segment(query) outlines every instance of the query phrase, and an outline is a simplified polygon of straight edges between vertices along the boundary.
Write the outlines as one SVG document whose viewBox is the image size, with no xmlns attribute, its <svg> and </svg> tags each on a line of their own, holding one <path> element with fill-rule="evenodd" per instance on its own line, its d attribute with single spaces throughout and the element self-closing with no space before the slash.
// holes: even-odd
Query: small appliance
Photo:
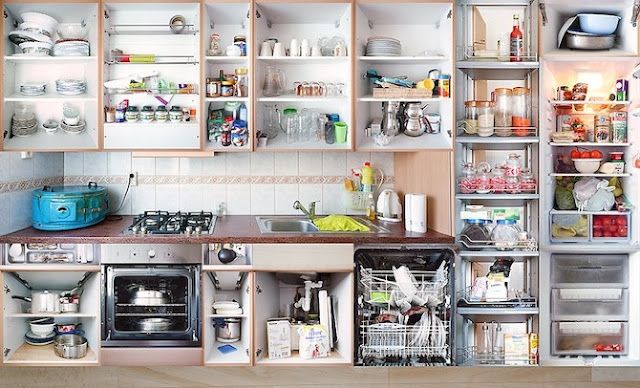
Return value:
<svg viewBox="0 0 640 388">
<path fill-rule="evenodd" d="M 378 219 L 383 221 L 396 222 L 402 222 L 402 206 L 401 206 L 398 194 L 394 191 L 390 189 L 384 189 L 380 194 L 377 201 L 376 214 Z"/>
</svg>

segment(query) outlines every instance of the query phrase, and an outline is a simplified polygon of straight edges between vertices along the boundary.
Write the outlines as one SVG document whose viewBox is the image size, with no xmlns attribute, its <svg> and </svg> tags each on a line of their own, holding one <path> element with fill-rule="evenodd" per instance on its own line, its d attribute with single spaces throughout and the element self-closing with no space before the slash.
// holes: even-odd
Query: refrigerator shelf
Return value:
<svg viewBox="0 0 640 388">
<path fill-rule="evenodd" d="M 476 346 L 472 346 L 470 347 L 457 349 L 458 361 L 458 366 L 517 366 L 521 367 L 526 366 L 536 367 L 539 364 L 530 364 L 530 361 L 528 357 L 516 358 L 510 358 L 506 359 L 497 355 L 491 354 L 482 354 Z"/>
</svg>

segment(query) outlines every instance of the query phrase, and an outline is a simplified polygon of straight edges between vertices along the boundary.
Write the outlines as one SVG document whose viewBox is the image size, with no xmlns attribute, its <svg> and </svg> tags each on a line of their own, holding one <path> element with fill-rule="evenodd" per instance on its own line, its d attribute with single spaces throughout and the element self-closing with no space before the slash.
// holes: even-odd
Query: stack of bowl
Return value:
<svg viewBox="0 0 640 388">
<path fill-rule="evenodd" d="M 46 345 L 52 343 L 56 334 L 54 329 L 55 327 L 54 318 L 39 318 L 28 321 L 30 329 L 25 335 L 25 342 L 31 345 L 37 345 L 35 346 Z"/>
<path fill-rule="evenodd" d="M 23 20 L 18 29 L 10 32 L 8 38 L 15 44 L 19 46 L 23 55 L 40 56 L 44 56 L 49 55 L 53 46 L 53 42 L 51 37 L 58 24 L 57 20 L 46 14 L 35 12 L 25 12 L 20 15 Z"/>
</svg>

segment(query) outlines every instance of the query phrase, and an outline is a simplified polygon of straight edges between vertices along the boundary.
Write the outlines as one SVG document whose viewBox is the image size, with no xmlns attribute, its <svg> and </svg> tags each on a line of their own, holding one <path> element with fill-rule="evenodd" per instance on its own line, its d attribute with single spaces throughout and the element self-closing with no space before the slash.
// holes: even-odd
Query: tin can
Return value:
<svg viewBox="0 0 640 388">
<path fill-rule="evenodd" d="M 610 114 L 611 130 L 611 141 L 614 143 L 627 143 L 627 112 L 614 112 Z"/>
<path fill-rule="evenodd" d="M 447 98 L 450 97 L 450 76 L 445 74 L 443 74 L 439 76 L 439 96 Z"/>
<path fill-rule="evenodd" d="M 594 121 L 595 142 L 600 143 L 609 143 L 611 140 L 610 132 L 611 122 L 611 118 L 606 114 L 596 114 Z"/>
</svg>

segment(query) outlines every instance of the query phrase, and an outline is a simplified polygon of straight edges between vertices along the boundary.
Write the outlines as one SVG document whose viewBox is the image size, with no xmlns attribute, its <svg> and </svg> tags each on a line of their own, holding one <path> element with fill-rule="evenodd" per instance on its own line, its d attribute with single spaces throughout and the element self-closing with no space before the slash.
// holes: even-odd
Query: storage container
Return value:
<svg viewBox="0 0 640 388">
<path fill-rule="evenodd" d="M 554 322 L 552 328 L 552 355 L 559 355 L 610 356 L 617 355 L 626 355 L 628 352 L 628 322 Z"/>
<path fill-rule="evenodd" d="M 628 302 L 628 289 L 614 289 L 588 288 L 586 289 L 552 289 L 552 320 L 557 321 L 591 321 L 595 319 L 601 320 L 622 321 L 628 320 L 629 313 Z"/>
<path fill-rule="evenodd" d="M 603 212 L 599 214 L 589 213 L 583 213 L 576 211 L 564 211 L 552 210 L 549 218 L 550 226 L 550 238 L 551 242 L 560 242 L 565 243 L 569 242 L 628 243 L 631 238 L 631 213 L 627 212 L 619 212 L 615 211 Z"/>
<path fill-rule="evenodd" d="M 628 284 L 628 255 L 603 255 L 588 254 L 574 255 L 554 254 L 551 258 L 551 280 L 552 286 L 559 288 L 585 288 L 594 289 L 599 287 L 604 288 L 627 288 Z"/>
<path fill-rule="evenodd" d="M 86 186 L 46 186 L 42 189 L 35 190 L 32 196 L 32 223 L 34 228 L 42 230 L 65 230 L 81 228 L 96 224 L 104 220 L 108 210 L 108 194 L 106 188 L 98 186 L 95 182 L 91 182 Z"/>
</svg>

